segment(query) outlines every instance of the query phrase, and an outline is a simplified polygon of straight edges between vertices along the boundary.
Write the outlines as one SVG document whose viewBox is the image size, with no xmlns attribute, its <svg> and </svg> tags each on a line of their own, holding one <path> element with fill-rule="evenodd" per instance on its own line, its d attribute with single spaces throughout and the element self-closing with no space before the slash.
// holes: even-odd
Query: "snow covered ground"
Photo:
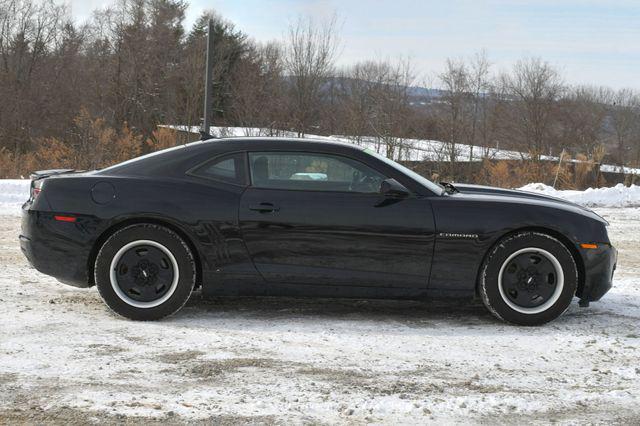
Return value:
<svg viewBox="0 0 640 426">
<path fill-rule="evenodd" d="M 19 215 L 22 204 L 29 198 L 30 184 L 30 179 L 0 179 L 0 215 Z"/>
<path fill-rule="evenodd" d="M 588 309 L 573 305 L 561 318 L 546 326 L 535 328 L 514 327 L 495 321 L 479 303 L 322 300 L 238 298 L 203 301 L 197 293 L 178 315 L 157 323 L 130 322 L 110 314 L 94 289 L 71 289 L 29 268 L 18 247 L 19 219 L 16 214 L 28 191 L 28 183 L 0 182 L 0 202 L 6 214 L 0 220 L 0 423 L 148 422 L 291 423 L 482 423 L 613 423 L 640 424 L 640 208 L 596 208 L 610 223 L 610 236 L 621 253 L 612 291 Z"/>
</svg>

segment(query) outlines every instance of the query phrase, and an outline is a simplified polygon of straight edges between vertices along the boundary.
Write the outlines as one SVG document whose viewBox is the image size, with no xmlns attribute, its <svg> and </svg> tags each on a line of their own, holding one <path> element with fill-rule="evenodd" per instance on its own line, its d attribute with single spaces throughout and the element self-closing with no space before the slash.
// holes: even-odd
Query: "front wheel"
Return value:
<svg viewBox="0 0 640 426">
<path fill-rule="evenodd" d="M 537 232 L 521 232 L 505 238 L 492 249 L 482 267 L 479 279 L 480 294 L 485 305 L 494 316 L 505 321 L 521 325 L 539 325 L 550 321 L 561 315 L 568 307 L 575 294 L 578 283 L 578 272 L 573 256 L 564 244 L 552 236 Z"/>
<path fill-rule="evenodd" d="M 134 320 L 155 320 L 171 315 L 179 310 L 187 301 L 195 285 L 196 270 L 193 255 L 184 240 L 170 229 L 154 224 L 136 224 L 124 228 L 111 235 L 103 245 L 97 256 L 94 269 L 96 285 L 101 296 L 107 305 L 118 314 Z"/>
</svg>

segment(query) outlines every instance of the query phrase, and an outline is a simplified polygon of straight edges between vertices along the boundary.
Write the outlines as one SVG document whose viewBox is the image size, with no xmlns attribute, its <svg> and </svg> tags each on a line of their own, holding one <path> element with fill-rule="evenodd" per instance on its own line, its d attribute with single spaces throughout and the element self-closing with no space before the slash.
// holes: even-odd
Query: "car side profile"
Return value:
<svg viewBox="0 0 640 426">
<path fill-rule="evenodd" d="M 617 255 L 608 238 L 605 220 L 590 210 L 559 199 L 518 191 L 471 185 L 435 184 L 405 167 L 367 149 L 355 145 L 309 140 L 272 138 L 230 138 L 191 143 L 130 160 L 102 170 L 87 172 L 57 170 L 36 172 L 32 177 L 31 197 L 23 206 L 21 248 L 34 268 L 74 287 L 96 286 L 105 303 L 118 314 L 137 320 L 156 320 L 176 312 L 185 304 L 195 287 L 201 287 L 203 296 L 224 295 L 298 296 L 423 299 L 433 297 L 479 297 L 494 316 L 517 325 L 538 325 L 554 319 L 564 312 L 576 296 L 583 306 L 598 300 L 610 289 Z"/>
</svg>

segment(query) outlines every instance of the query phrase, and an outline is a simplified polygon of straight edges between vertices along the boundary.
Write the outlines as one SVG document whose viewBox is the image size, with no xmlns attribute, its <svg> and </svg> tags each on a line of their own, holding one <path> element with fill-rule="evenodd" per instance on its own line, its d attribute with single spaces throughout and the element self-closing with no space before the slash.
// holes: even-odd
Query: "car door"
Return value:
<svg viewBox="0 0 640 426">
<path fill-rule="evenodd" d="M 434 223 L 429 200 L 415 196 L 399 199 L 387 199 L 379 193 L 379 185 L 386 177 L 363 163 L 347 157 L 321 153 L 273 152 L 248 152 L 251 184 L 242 195 L 239 210 L 239 222 L 244 240 L 254 264 L 266 281 L 273 283 L 427 288 L 434 241 Z"/>
</svg>

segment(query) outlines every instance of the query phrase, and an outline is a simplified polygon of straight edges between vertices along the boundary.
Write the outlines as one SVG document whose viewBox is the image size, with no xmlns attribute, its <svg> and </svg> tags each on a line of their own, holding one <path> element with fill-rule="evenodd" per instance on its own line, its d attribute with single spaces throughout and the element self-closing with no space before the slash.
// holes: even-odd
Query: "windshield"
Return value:
<svg viewBox="0 0 640 426">
<path fill-rule="evenodd" d="M 441 195 L 443 194 L 444 190 L 442 187 L 434 183 L 408 168 L 373 151 L 366 147 L 363 151 L 372 156 L 384 162 L 395 169 L 411 178 L 427 188 L 436 194 Z"/>
</svg>

